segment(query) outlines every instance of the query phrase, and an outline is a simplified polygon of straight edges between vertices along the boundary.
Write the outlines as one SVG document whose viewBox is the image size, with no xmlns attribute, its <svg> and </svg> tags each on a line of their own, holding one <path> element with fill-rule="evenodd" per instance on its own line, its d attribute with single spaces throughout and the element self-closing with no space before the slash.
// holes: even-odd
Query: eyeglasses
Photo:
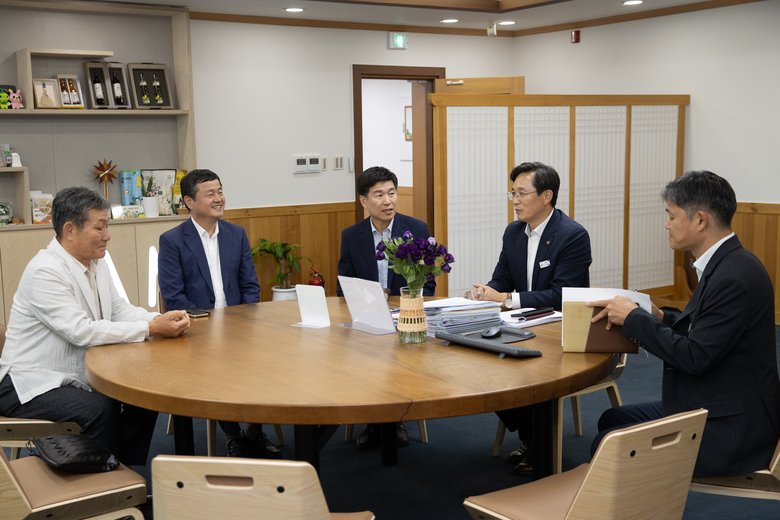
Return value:
<svg viewBox="0 0 780 520">
<path fill-rule="evenodd" d="M 511 192 L 507 192 L 508 199 L 511 201 L 515 199 L 516 196 L 519 199 L 523 199 L 532 194 L 538 194 L 538 192 L 519 192 L 509 191 Z"/>
</svg>

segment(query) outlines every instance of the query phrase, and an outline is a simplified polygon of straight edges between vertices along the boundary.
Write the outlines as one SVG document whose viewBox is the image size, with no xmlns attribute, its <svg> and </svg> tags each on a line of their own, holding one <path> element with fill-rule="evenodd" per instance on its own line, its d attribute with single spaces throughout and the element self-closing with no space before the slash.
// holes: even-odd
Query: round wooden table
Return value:
<svg viewBox="0 0 780 520">
<path fill-rule="evenodd" d="M 331 327 L 319 329 L 290 326 L 300 321 L 297 301 L 266 302 L 212 310 L 209 318 L 195 319 L 186 335 L 180 338 L 154 338 L 146 342 L 89 348 L 85 358 L 88 380 L 98 391 L 123 402 L 179 416 L 255 423 L 296 425 L 296 458 L 318 464 L 318 450 L 336 428 L 326 431 L 323 425 L 385 423 L 476 414 L 530 405 L 545 407 L 538 426 L 546 437 L 552 422 L 551 400 L 594 384 L 610 373 L 615 363 L 612 355 L 562 353 L 559 322 L 532 328 L 538 336 L 521 344 L 543 352 L 543 357 L 519 359 L 455 345 L 446 346 L 442 340 L 430 338 L 423 344 L 401 344 L 396 334 L 374 335 L 337 326 L 351 319 L 343 298 L 327 298 Z M 191 424 L 182 433 L 191 437 Z"/>
</svg>

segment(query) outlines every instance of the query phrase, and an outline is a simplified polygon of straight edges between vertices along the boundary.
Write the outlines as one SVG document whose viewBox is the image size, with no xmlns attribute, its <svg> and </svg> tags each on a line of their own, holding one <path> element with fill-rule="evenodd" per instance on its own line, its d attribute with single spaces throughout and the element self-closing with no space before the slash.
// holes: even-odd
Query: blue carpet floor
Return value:
<svg viewBox="0 0 780 520">
<path fill-rule="evenodd" d="M 491 457 L 498 419 L 492 414 L 427 421 L 429 444 L 421 444 L 416 422 L 405 423 L 412 438 L 411 446 L 399 449 L 399 464 L 393 467 L 382 466 L 380 450 L 360 453 L 351 442 L 344 441 L 344 427 L 340 428 L 321 452 L 321 481 L 330 510 L 341 512 L 372 510 L 379 519 L 470 519 L 461 503 L 466 497 L 520 484 L 531 479 L 513 475 L 513 466 L 506 463 L 506 455 L 519 446 L 516 435 L 507 433 L 500 457 Z M 699 493 L 689 493 L 683 520 L 727 520 L 780 519 L 780 502 L 717 496 Z M 606 391 L 582 396 L 583 437 L 575 437 L 568 399 L 564 408 L 563 470 L 570 469 L 589 460 L 589 447 L 597 431 L 597 421 L 602 411 L 610 406 Z M 623 403 L 631 403 L 660 399 L 662 363 L 658 358 L 642 353 L 629 356 L 626 368 L 618 382 Z M 165 433 L 168 415 L 160 414 L 149 458 L 157 454 L 174 452 L 173 436 Z M 195 453 L 206 455 L 205 420 L 195 420 Z M 282 448 L 284 458 L 293 459 L 293 427 L 283 426 L 288 446 Z M 150 465 L 144 468 L 134 467 L 151 485 Z M 224 438 L 218 428 L 218 455 L 225 455 Z M 147 520 L 153 519 L 152 510 L 144 510 Z M 274 439 L 272 427 L 265 426 L 270 438 Z M 355 438 L 363 425 L 355 427 Z"/>
</svg>

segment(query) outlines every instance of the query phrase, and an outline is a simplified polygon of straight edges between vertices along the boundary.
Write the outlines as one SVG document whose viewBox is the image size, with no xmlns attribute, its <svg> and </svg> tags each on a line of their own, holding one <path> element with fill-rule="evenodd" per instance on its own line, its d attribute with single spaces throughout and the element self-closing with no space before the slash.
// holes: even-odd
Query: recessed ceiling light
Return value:
<svg viewBox="0 0 780 520">
<path fill-rule="evenodd" d="M 292 13 L 298 13 L 303 11 L 305 9 L 301 8 L 285 8 L 284 11 Z"/>
<path fill-rule="evenodd" d="M 625 6 L 630 6 L 642 4 L 644 2 L 641 0 L 627 0 L 623 2 L 624 7 Z"/>
<path fill-rule="evenodd" d="M 456 19 L 444 19 L 439 21 L 441 22 L 439 23 L 445 23 L 447 24 L 452 23 L 456 23 L 460 20 Z"/>
<path fill-rule="evenodd" d="M 498 24 L 503 26 L 504 25 L 513 25 L 517 22 L 513 21 L 502 21 L 498 22 Z"/>
</svg>

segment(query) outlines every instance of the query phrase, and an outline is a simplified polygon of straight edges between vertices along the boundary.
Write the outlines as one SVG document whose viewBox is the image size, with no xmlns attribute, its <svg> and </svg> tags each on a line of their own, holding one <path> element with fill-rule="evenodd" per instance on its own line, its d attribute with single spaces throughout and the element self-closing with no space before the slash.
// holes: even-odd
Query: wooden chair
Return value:
<svg viewBox="0 0 780 520">
<path fill-rule="evenodd" d="M 427 428 L 425 420 L 419 420 L 417 421 L 422 443 L 428 443 L 428 439 Z M 345 441 L 351 441 L 353 435 L 354 425 L 350 424 L 346 425 L 345 434 Z"/>
<path fill-rule="evenodd" d="M 81 427 L 73 422 L 58 423 L 46 420 L 36 419 L 8 418 L 0 415 L 0 446 L 11 448 L 11 461 L 19 458 L 21 448 L 25 447 L 28 440 L 32 437 L 37 438 L 57 434 L 77 434 L 81 431 Z M 0 323 L 0 354 L 2 354 L 5 340 L 6 327 Z"/>
<path fill-rule="evenodd" d="M 209 419 L 207 419 L 207 454 L 212 457 L 216 455 L 216 429 L 217 421 Z M 280 446 L 285 446 L 285 440 L 281 425 L 273 425 L 277 440 Z M 157 293 L 158 311 L 162 314 L 168 311 L 166 304 L 158 288 Z M 169 415 L 169 418 L 167 428 L 167 434 L 173 433 L 174 429 L 172 416 Z"/>
<path fill-rule="evenodd" d="M 632 520 L 661 518 L 670 520 L 682 518 L 691 479 L 708 410 L 700 409 L 633 426 L 612 432 L 604 438 L 590 464 L 584 464 L 572 470 L 526 484 L 466 499 L 464 505 L 474 520 L 550 520 L 555 519 Z"/>
<path fill-rule="evenodd" d="M 32 456 L 9 462 L 4 452 L 0 450 L 0 515 L 5 520 L 42 520 L 52 518 L 58 520 L 77 520 L 89 518 L 93 520 L 109 520 L 131 517 L 137 520 L 143 520 L 143 515 L 135 506 L 146 502 L 146 483 L 143 477 L 123 465 L 110 472 L 90 474 L 74 473 L 52 469 L 38 457 Z"/>
<path fill-rule="evenodd" d="M 372 512 L 348 513 L 330 513 L 314 468 L 306 462 L 173 456 L 159 455 L 152 460 L 153 500 L 153 516 L 159 520 L 217 518 L 224 520 L 254 518 L 272 518 L 276 520 L 373 520 L 374 516 Z"/>
<path fill-rule="evenodd" d="M 739 476 L 712 478 L 693 478 L 689 489 L 691 491 L 749 498 L 780 500 L 780 440 L 767 469 Z"/>
<path fill-rule="evenodd" d="M 559 398 L 555 404 L 556 412 L 556 420 L 554 428 L 555 441 L 553 455 L 555 473 L 560 473 L 562 469 L 562 443 L 563 421 L 563 402 L 566 397 L 570 398 L 574 423 L 575 435 L 582 436 L 582 428 L 580 396 L 604 389 L 608 394 L 612 407 L 622 406 L 622 402 L 618 388 L 615 380 L 619 378 L 626 366 L 627 354 L 623 353 L 620 357 L 618 363 L 612 373 L 598 383 L 577 392 L 572 393 Z M 492 454 L 496 458 L 500 453 L 506 430 L 505 424 L 499 420 Z"/>
</svg>

